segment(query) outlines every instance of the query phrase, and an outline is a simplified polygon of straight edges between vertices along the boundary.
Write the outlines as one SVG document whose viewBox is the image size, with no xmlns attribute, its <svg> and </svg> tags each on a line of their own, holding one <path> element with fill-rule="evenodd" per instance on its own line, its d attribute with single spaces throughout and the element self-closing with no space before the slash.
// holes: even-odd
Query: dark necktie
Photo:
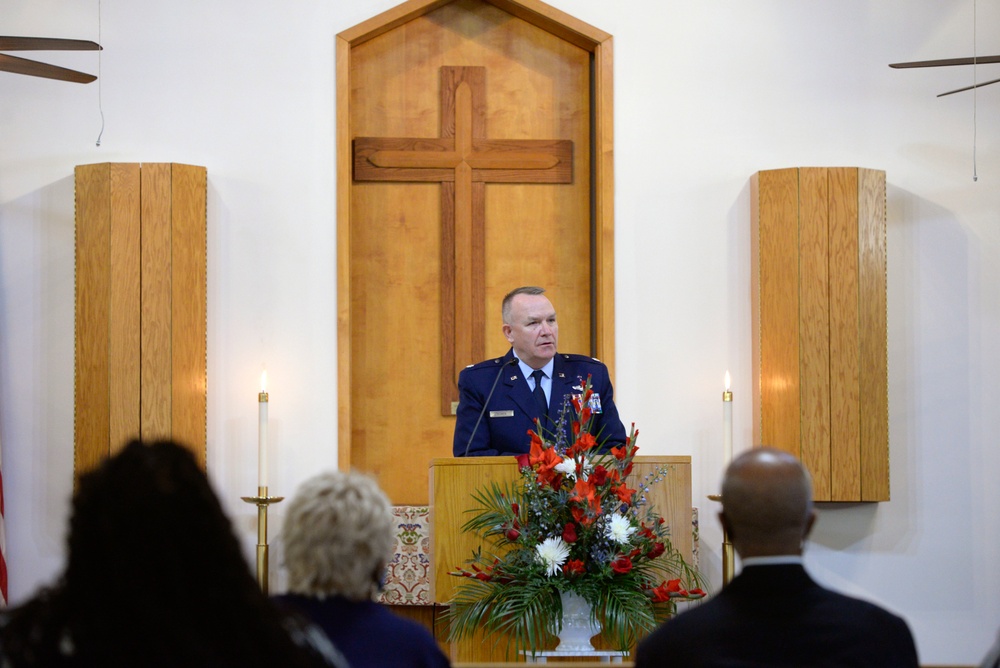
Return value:
<svg viewBox="0 0 1000 668">
<path fill-rule="evenodd" d="M 531 375 L 535 382 L 533 393 L 540 410 L 539 416 L 545 418 L 548 412 L 548 405 L 544 391 L 541 385 L 542 378 L 545 377 L 544 372 L 540 369 L 533 371 Z"/>
</svg>

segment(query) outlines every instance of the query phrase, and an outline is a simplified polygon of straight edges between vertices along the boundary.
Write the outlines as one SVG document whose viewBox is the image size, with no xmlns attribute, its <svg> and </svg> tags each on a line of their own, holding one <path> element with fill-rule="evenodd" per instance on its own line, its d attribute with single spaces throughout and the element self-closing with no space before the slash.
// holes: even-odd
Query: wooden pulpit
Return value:
<svg viewBox="0 0 1000 668">
<path fill-rule="evenodd" d="M 517 462 L 513 456 L 465 458 L 441 458 L 432 460 L 430 467 L 430 511 L 431 599 L 435 605 L 446 605 L 453 595 L 460 578 L 448 575 L 464 564 L 482 543 L 476 535 L 462 531 L 462 527 L 472 515 L 468 512 L 474 505 L 471 494 L 493 481 L 504 484 L 518 478 Z M 654 510 L 663 517 L 669 528 L 671 543 L 693 566 L 694 538 L 692 527 L 691 478 L 691 456 L 636 456 L 633 462 L 634 468 L 629 478 L 632 488 L 644 482 L 650 486 L 649 500 Z M 482 644 L 477 639 L 451 646 L 451 660 L 495 660 L 490 642 Z"/>
</svg>

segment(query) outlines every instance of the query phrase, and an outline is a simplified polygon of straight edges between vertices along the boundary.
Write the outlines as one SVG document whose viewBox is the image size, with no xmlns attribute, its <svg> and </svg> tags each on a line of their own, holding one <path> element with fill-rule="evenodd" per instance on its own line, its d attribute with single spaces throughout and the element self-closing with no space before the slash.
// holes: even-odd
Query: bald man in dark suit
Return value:
<svg viewBox="0 0 1000 668">
<path fill-rule="evenodd" d="M 798 460 L 787 453 L 769 448 L 756 448 L 735 459 L 725 473 L 722 490 L 723 508 L 719 517 L 742 561 L 742 572 L 711 599 L 669 620 L 638 645 L 635 668 L 674 667 L 830 667 L 917 668 L 916 646 L 905 620 L 871 603 L 837 593 L 818 585 L 802 567 L 802 546 L 815 521 L 810 478 Z"/>
</svg>

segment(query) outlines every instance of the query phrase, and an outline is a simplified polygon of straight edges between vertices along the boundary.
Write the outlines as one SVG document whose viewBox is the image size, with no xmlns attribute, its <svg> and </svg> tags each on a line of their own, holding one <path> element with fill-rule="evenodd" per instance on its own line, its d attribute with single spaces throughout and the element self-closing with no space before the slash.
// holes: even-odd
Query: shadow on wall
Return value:
<svg viewBox="0 0 1000 668">
<path fill-rule="evenodd" d="M 0 204 L 0 430 L 3 453 L 8 546 L 29 544 L 35 549 L 8 551 L 10 573 L 28 573 L 42 580 L 61 569 L 68 501 L 72 492 L 73 445 L 74 283 L 74 183 L 71 167 L 65 178 Z M 13 577 L 10 582 L 10 602 L 15 603 L 33 592 L 39 581 Z"/>
<path fill-rule="evenodd" d="M 846 581 L 869 580 L 890 565 L 873 566 L 871 558 L 884 554 L 936 562 L 947 552 L 947 571 L 973 573 L 976 567 L 974 550 L 955 548 L 977 544 L 973 523 L 955 520 L 976 515 L 975 499 L 988 498 L 987 483 L 978 469 L 976 453 L 985 445 L 982 436 L 977 434 L 977 421 L 983 410 L 984 348 L 980 338 L 983 259 L 974 234 L 960 224 L 953 212 L 890 184 L 887 191 L 888 237 L 888 338 L 891 501 L 871 504 L 818 504 L 819 517 L 811 539 L 820 550 L 866 556 L 864 560 L 834 557 L 830 564 Z M 973 595 L 969 578 L 957 578 L 955 596 Z"/>
</svg>

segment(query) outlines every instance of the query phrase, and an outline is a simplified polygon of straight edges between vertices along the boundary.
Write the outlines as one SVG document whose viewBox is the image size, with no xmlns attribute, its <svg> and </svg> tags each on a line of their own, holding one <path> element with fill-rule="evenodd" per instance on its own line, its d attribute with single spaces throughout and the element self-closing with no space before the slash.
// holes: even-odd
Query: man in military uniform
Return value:
<svg viewBox="0 0 1000 668">
<path fill-rule="evenodd" d="M 529 430 L 539 431 L 534 420 L 539 420 L 542 436 L 548 440 L 557 438 L 558 422 L 566 395 L 580 395 L 589 376 L 593 392 L 590 402 L 594 415 L 593 432 L 604 449 L 625 443 L 626 434 L 613 400 L 613 389 L 606 366 L 595 358 L 557 352 L 558 327 L 555 310 L 541 287 L 520 287 L 507 294 L 502 302 L 503 332 L 512 348 L 505 356 L 466 367 L 459 375 L 458 384 L 460 397 L 453 446 L 455 457 L 521 454 L 529 451 Z M 568 444 L 572 443 L 571 427 L 568 419 L 561 430 Z"/>
</svg>

